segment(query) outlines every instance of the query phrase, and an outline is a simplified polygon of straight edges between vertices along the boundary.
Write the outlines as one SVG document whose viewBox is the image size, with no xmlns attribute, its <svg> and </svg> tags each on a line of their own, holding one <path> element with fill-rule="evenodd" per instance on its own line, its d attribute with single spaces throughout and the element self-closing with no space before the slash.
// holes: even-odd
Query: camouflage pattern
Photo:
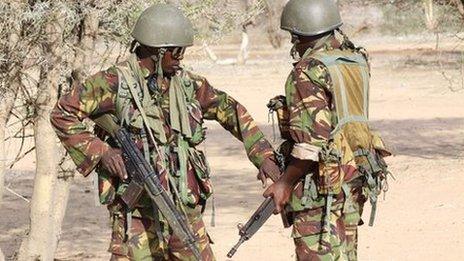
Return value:
<svg viewBox="0 0 464 261">
<path fill-rule="evenodd" d="M 369 69 L 365 53 L 346 46 L 347 40 L 337 49 L 326 39 L 321 48 L 307 50 L 301 59 L 296 63 L 286 83 L 286 102 L 289 112 L 289 143 L 293 145 L 291 156 L 304 160 L 311 160 L 319 162 L 318 169 L 310 171 L 292 196 L 290 202 L 290 210 L 302 215 L 305 222 L 294 220 L 297 231 L 310 231 L 315 234 L 327 233 L 327 241 L 322 238 L 318 241 L 313 237 L 303 240 L 295 240 L 298 259 L 305 260 L 332 260 L 336 259 L 349 260 L 357 260 L 358 225 L 364 224 L 361 218 L 364 204 L 368 197 L 374 206 L 381 191 L 388 172 L 384 157 L 390 155 L 379 135 L 369 129 L 368 118 Z M 321 216 L 323 209 L 327 209 L 331 202 L 322 199 L 333 197 L 342 200 L 331 207 L 332 215 L 338 212 L 337 218 L 329 217 L 331 226 L 338 228 L 327 231 L 311 222 L 327 223 L 327 217 Z M 371 214 L 369 225 L 373 224 L 374 210 Z M 340 57 L 352 61 L 346 64 Z M 336 225 L 332 224 L 336 219 Z"/>
<path fill-rule="evenodd" d="M 294 64 L 294 68 L 288 77 L 285 88 L 286 96 L 286 104 L 289 110 L 289 133 L 291 142 L 297 145 L 303 144 L 312 150 L 314 155 L 305 155 L 293 148 L 292 155 L 304 159 L 315 159 L 320 162 L 318 170 L 310 170 L 314 173 L 307 176 L 301 183 L 300 189 L 294 192 L 290 201 L 290 210 L 295 212 L 293 235 L 295 243 L 297 260 L 347 260 L 347 255 L 344 216 L 343 212 L 345 200 L 345 195 L 341 188 L 346 174 L 356 172 L 356 166 L 353 161 L 352 155 L 349 159 L 344 155 L 344 151 L 336 151 L 333 146 L 331 132 L 337 124 L 336 110 L 332 99 L 332 80 L 328 70 L 323 63 L 316 59 L 310 57 L 312 52 L 321 52 L 333 49 L 327 42 L 321 49 L 306 52 L 301 60 Z M 327 195 L 332 195 L 335 199 L 331 206 L 331 212 L 330 217 L 326 217 Z M 329 232 L 324 226 L 325 222 L 329 222 L 330 228 Z"/>
<path fill-rule="evenodd" d="M 357 260 L 358 231 L 358 226 L 364 224 L 361 218 L 363 211 L 364 205 L 367 200 L 367 197 L 363 189 L 364 185 L 364 177 L 359 177 L 347 183 L 346 184 L 346 189 L 349 191 L 345 193 L 347 195 L 344 206 L 343 211 L 343 220 L 345 228 L 346 248 L 347 260 Z"/>
<path fill-rule="evenodd" d="M 87 118 L 91 119 L 105 113 L 115 114 L 119 82 L 117 67 L 112 67 L 104 71 L 100 72 L 89 78 L 82 84 L 74 86 L 71 91 L 60 98 L 51 115 L 51 121 L 60 139 L 74 161 L 79 172 L 86 176 L 96 168 L 102 156 L 109 148 L 108 143 L 113 144 L 111 140 L 107 140 L 104 135 L 97 135 L 90 131 L 82 121 Z M 256 167 L 260 167 L 263 161 L 273 155 L 272 147 L 245 108 L 233 98 L 224 92 L 213 88 L 205 78 L 184 70 L 180 70 L 186 85 L 193 87 L 193 103 L 197 104 L 200 109 L 190 115 L 191 121 L 195 121 L 201 124 L 205 120 L 214 120 L 218 122 L 233 135 L 243 143 L 249 159 Z M 195 147 L 204 139 L 190 143 L 189 152 L 202 160 L 192 159 L 188 161 L 187 172 L 187 188 L 191 203 L 185 208 L 194 208 L 198 205 L 204 205 L 208 195 L 212 193 L 212 188 L 209 178 L 209 171 L 203 153 Z M 153 96 L 162 109 L 162 126 L 166 134 L 167 144 L 159 144 L 166 156 L 167 165 L 174 166 L 178 165 L 178 159 L 172 148 L 176 146 L 177 136 L 169 124 L 169 78 L 156 81 L 147 68 L 141 68 L 144 75 L 148 81 L 148 85 L 153 92 Z M 104 204 L 112 204 L 123 193 L 127 185 L 98 166 L 100 202 Z M 147 209 L 151 209 L 151 201 L 147 195 L 143 195 L 139 201 L 132 215 L 134 219 L 139 218 L 139 225 L 147 220 Z M 179 181 L 175 167 L 169 168 L 169 173 L 163 174 L 160 178 L 165 188 L 169 190 L 168 181 L 172 178 L 178 183 L 174 186 L 179 187 Z M 143 143 L 140 134 L 136 129 L 130 128 L 136 143 L 142 151 Z M 135 106 L 130 106 L 129 115 L 138 113 Z M 198 165 L 206 165 L 199 171 Z M 141 231 L 134 227 L 136 234 Z M 138 226 L 136 221 L 133 226 Z M 155 85 L 153 82 L 161 83 Z"/>
<path fill-rule="evenodd" d="M 299 212 L 294 212 L 294 220 L 292 236 L 294 240 L 297 260 L 346 260 L 345 239 L 345 227 L 343 221 L 343 215 L 342 213 L 344 198 L 343 194 L 339 194 L 333 203 L 331 208 L 330 217 L 325 218 L 325 197 L 321 196 L 315 200 L 316 205 L 323 206 Z M 330 230 L 328 231 L 324 223 L 325 219 L 329 221 Z"/>
<path fill-rule="evenodd" d="M 186 261 L 195 259 L 190 250 L 183 245 L 179 238 L 174 235 L 170 235 L 167 222 L 161 218 L 159 222 L 163 237 L 160 242 L 156 228 L 155 218 L 152 214 L 148 213 L 141 218 L 137 217 L 133 217 L 130 223 L 131 228 L 127 228 L 128 223 L 124 213 L 115 210 L 112 215 L 112 237 L 109 250 L 112 254 L 111 260 L 182 260 Z M 187 208 L 187 214 L 192 230 L 198 237 L 199 248 L 201 252 L 202 260 L 215 260 L 210 244 L 210 240 L 205 228 L 200 211 L 199 207 L 195 209 Z"/>
</svg>

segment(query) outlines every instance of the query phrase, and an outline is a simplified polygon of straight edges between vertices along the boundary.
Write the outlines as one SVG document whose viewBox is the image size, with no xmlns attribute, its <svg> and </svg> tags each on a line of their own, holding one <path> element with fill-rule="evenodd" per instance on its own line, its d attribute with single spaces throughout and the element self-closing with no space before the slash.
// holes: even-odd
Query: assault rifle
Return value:
<svg viewBox="0 0 464 261">
<path fill-rule="evenodd" d="M 131 138 L 129 132 L 124 128 L 117 125 L 109 115 L 104 115 L 94 120 L 96 124 L 112 135 L 117 141 L 121 147 L 123 157 L 130 180 L 128 187 L 121 197 L 122 200 L 128 209 L 132 209 L 135 205 L 144 190 L 146 191 L 168 222 L 173 231 L 192 252 L 197 261 L 201 261 L 201 255 L 198 247 L 196 243 L 196 236 L 192 231 L 185 215 L 178 211 L 175 204 L 169 195 L 163 187 L 158 175 L 146 160 L 141 152 Z M 167 170 L 163 169 L 161 172 Z"/>
<path fill-rule="evenodd" d="M 270 197 L 265 199 L 248 221 L 245 225 L 238 225 L 239 232 L 240 238 L 238 242 L 228 253 L 226 257 L 231 258 L 235 253 L 240 245 L 252 237 L 262 226 L 269 218 L 273 213 L 275 209 L 275 205 L 272 197 Z"/>
<path fill-rule="evenodd" d="M 248 240 L 260 229 L 273 213 L 275 209 L 275 204 L 273 198 L 269 197 L 264 200 L 258 208 L 244 225 L 239 224 L 238 227 L 240 239 L 231 249 L 228 253 L 226 257 L 231 258 L 236 252 L 242 243 Z M 281 217 L 285 228 L 290 227 L 293 223 L 293 219 L 290 213 L 289 213 L 284 209 L 281 213 Z M 285 165 L 283 156 L 277 152 L 276 159 L 280 166 L 282 173 L 285 169 Z M 269 173 L 272 181 L 275 182 L 279 177 Z M 302 185 L 299 183 L 295 186 L 294 190 L 297 190 Z"/>
<path fill-rule="evenodd" d="M 226 257 L 231 258 L 235 254 L 241 244 L 248 240 L 260 229 L 273 213 L 275 209 L 275 204 L 272 197 L 269 197 L 264 200 L 258 208 L 244 225 L 239 224 L 238 227 L 240 239 L 228 253 Z M 292 223 L 292 219 L 289 215 L 289 213 L 284 210 L 281 213 L 281 217 L 285 228 L 291 227 Z M 284 160 L 283 156 L 277 152 L 276 158 L 282 172 L 285 168 Z M 274 182 L 278 180 L 279 176 L 274 175 L 274 173 L 269 173 L 271 180 Z"/>
</svg>

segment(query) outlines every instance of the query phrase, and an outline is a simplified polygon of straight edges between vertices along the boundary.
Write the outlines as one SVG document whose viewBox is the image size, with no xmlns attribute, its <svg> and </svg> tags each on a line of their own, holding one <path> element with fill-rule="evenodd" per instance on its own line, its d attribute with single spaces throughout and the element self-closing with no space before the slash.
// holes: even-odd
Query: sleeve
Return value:
<svg viewBox="0 0 464 261">
<path fill-rule="evenodd" d="M 196 97 L 199 102 L 202 109 L 203 117 L 208 120 L 215 120 L 235 137 L 243 143 L 249 159 L 258 169 L 265 159 L 273 155 L 273 149 L 270 143 L 266 140 L 264 135 L 244 106 L 243 106 L 225 92 L 213 88 L 204 78 L 199 77 L 195 79 L 196 89 Z"/>
<path fill-rule="evenodd" d="M 106 71 L 100 72 L 86 80 L 83 84 L 77 84 L 72 88 L 70 92 L 61 97 L 52 111 L 50 116 L 51 122 L 59 138 L 68 152 L 70 156 L 76 165 L 79 172 L 86 176 L 94 169 L 99 162 L 101 157 L 108 149 L 110 146 L 101 140 L 89 130 L 83 120 L 90 117 L 107 113 L 114 113 L 118 84 L 117 70 L 113 67 Z"/>
<path fill-rule="evenodd" d="M 286 100 L 290 115 L 289 128 L 290 135 L 295 144 L 291 154 L 294 157 L 305 160 L 319 161 L 319 153 L 322 147 L 327 144 L 332 128 L 331 97 L 330 90 L 332 85 L 328 69 L 320 62 L 311 58 L 310 60 L 304 60 L 297 64 L 288 79 L 286 85 Z"/>
</svg>

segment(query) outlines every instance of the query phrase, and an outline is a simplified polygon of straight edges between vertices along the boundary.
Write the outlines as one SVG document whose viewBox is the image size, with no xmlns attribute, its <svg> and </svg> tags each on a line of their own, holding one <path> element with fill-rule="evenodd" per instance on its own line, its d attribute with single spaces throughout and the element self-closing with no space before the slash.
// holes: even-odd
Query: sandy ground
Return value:
<svg viewBox="0 0 464 261">
<path fill-rule="evenodd" d="M 366 40 L 368 46 L 372 51 L 371 118 L 375 127 L 382 133 L 395 155 L 387 160 L 396 179 L 390 181 L 390 188 L 384 200 L 380 200 L 375 227 L 361 226 L 360 231 L 359 260 L 459 260 L 464 251 L 464 196 L 464 177 L 461 172 L 464 168 L 464 91 L 453 92 L 448 89 L 448 83 L 437 70 L 436 55 L 430 51 L 431 44 L 396 46 L 391 42 L 384 48 Z M 213 248 L 218 260 L 227 260 L 225 255 L 238 238 L 236 226 L 238 222 L 245 222 L 262 200 L 260 184 L 255 180 L 256 171 L 247 159 L 240 143 L 215 123 L 208 123 L 208 139 L 201 147 L 205 150 L 212 168 L 215 187 L 216 227 L 210 227 L 211 209 L 206 210 L 205 217 L 209 232 L 215 242 Z M 286 50 L 274 51 L 268 48 L 255 53 L 247 66 L 221 66 L 197 61 L 192 57 L 187 61 L 197 72 L 207 77 L 214 87 L 227 91 L 247 107 L 269 137 L 273 135 L 265 106 L 268 99 L 283 92 L 283 85 L 291 67 Z M 108 260 L 107 250 L 110 231 L 105 206 L 96 206 L 92 180 L 76 177 L 72 190 L 57 256 L 57 260 Z M 240 248 L 232 260 L 294 260 L 293 247 L 289 229 L 283 229 L 279 217 L 275 216 L 251 239 Z M 28 203 L 7 192 L 1 209 L 0 222 L 0 246 L 7 257 L 11 258 L 17 249 L 28 222 Z M 7 175 L 7 185 L 25 197 L 30 197 L 32 190 L 32 175 L 30 162 L 25 162 Z M 456 63 L 449 62 L 460 58 L 451 52 L 443 57 L 444 70 L 450 75 L 457 75 L 459 68 Z M 233 54 L 234 46 L 214 48 L 221 55 Z M 363 219 L 368 219 L 369 210 L 367 206 Z"/>
</svg>

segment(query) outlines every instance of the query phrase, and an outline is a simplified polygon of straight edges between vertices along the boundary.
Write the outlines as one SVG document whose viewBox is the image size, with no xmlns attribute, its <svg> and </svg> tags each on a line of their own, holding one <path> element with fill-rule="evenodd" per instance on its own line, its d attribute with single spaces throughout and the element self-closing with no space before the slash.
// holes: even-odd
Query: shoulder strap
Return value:
<svg viewBox="0 0 464 261">
<path fill-rule="evenodd" d="M 140 95 L 142 86 L 144 83 L 140 83 L 140 79 L 137 79 L 133 76 L 131 71 L 136 69 L 138 65 L 135 55 L 133 55 L 128 62 L 129 68 L 125 67 L 117 67 L 118 71 L 120 75 L 119 80 L 119 89 L 122 89 L 121 92 L 118 89 L 118 95 L 126 95 L 129 99 L 125 98 L 130 102 L 129 93 L 131 95 L 139 111 L 146 129 L 148 133 L 149 138 L 153 144 L 157 144 L 154 134 L 150 127 L 148 118 L 142 105 Z M 128 109 L 127 103 L 121 97 L 119 106 L 117 104 L 117 109 L 124 115 L 123 111 Z M 158 146 L 155 146 L 157 154 L 163 159 L 164 158 L 163 154 L 159 151 Z M 166 137 L 161 135 L 159 138 L 162 143 L 166 143 Z M 123 90 L 122 83 L 127 84 L 128 92 Z M 120 106 L 126 106 L 123 108 Z M 139 90 L 135 89 L 138 88 Z"/>
</svg>

